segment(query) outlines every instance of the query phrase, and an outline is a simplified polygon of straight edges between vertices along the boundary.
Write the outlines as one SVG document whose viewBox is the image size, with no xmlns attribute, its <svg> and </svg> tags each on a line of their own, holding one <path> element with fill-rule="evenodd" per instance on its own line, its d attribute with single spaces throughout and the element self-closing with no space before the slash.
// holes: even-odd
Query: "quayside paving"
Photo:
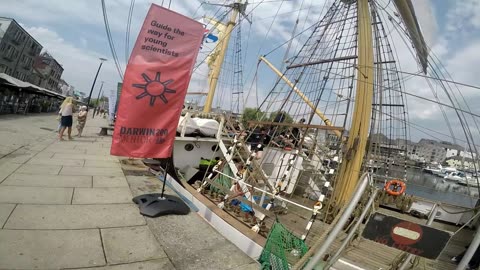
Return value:
<svg viewBox="0 0 480 270">
<path fill-rule="evenodd" d="M 147 193 L 159 192 L 161 185 L 159 180 L 146 174 L 138 176 L 125 175 L 122 160 L 109 154 L 111 136 L 97 136 L 101 126 L 106 126 L 107 122 L 104 118 L 89 115 L 83 137 L 72 140 L 58 141 L 55 131 L 58 123 L 50 113 L 24 116 L 0 116 L 0 269 L 95 269 L 99 270 L 162 269 L 229 269 L 242 270 L 259 269 L 259 265 L 218 233 L 205 221 L 194 212 L 184 216 L 168 216 L 152 219 L 141 216 L 135 204 L 131 201 L 132 196 Z"/>
</svg>

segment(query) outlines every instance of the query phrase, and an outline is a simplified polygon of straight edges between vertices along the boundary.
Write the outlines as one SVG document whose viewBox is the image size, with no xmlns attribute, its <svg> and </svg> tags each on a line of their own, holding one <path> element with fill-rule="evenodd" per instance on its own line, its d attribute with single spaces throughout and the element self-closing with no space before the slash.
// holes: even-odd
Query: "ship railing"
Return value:
<svg viewBox="0 0 480 270">
<path fill-rule="evenodd" d="M 240 134 L 243 133 L 244 129 L 239 122 L 240 131 L 236 130 L 233 124 L 227 116 L 226 118 L 224 127 L 237 132 L 240 132 L 236 138 L 235 135 L 232 139 L 229 135 L 230 141 L 235 148 L 240 147 L 241 147 L 241 151 L 248 154 L 249 158 L 253 153 L 247 146 L 245 141 L 241 138 Z M 257 160 L 251 160 L 250 164 L 256 172 L 257 172 L 263 177 L 262 181 L 264 181 L 267 185 L 271 184 L 268 181 L 268 177 L 264 170 L 262 168 L 256 161 Z M 236 152 L 238 159 L 239 157 L 242 163 L 242 164 L 246 164 L 247 161 L 244 159 L 238 150 L 234 151 L 232 151 L 231 158 Z M 274 186 L 269 186 L 270 190 L 274 190 Z"/>
<path fill-rule="evenodd" d="M 261 192 L 263 197 L 267 195 L 272 196 L 272 198 L 280 200 L 286 203 L 294 205 L 301 208 L 309 211 L 313 212 L 317 211 L 313 208 L 311 208 L 295 202 L 274 194 L 265 190 L 254 186 L 244 181 L 237 178 L 232 177 L 220 171 L 216 170 L 213 170 L 217 173 L 233 180 L 238 182 L 239 184 L 247 186 L 254 189 L 255 190 Z"/>
<path fill-rule="evenodd" d="M 303 270 L 311 270 L 315 268 L 318 263 L 324 256 L 327 251 L 351 217 L 351 215 L 357 206 L 357 205 L 368 186 L 371 181 L 371 177 L 368 173 L 364 173 L 361 177 L 357 185 L 356 191 L 348 204 L 346 205 L 337 222 L 331 229 L 328 235 L 324 241 L 315 243 L 307 254 L 304 255 L 300 261 L 296 264 L 294 268 L 298 269 L 302 268 L 303 264 L 306 263 L 310 256 L 312 257 Z"/>
</svg>

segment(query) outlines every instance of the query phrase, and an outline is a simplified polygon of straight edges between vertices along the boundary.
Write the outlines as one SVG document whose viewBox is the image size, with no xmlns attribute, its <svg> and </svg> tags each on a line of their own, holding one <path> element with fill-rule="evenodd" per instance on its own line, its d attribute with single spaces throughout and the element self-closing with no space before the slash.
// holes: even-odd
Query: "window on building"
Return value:
<svg viewBox="0 0 480 270">
<path fill-rule="evenodd" d="M 4 65 L 0 65 L 0 73 L 5 73 L 7 69 L 8 68 Z"/>
<path fill-rule="evenodd" d="M 19 52 L 15 49 L 13 49 L 13 51 L 12 58 L 17 59 L 19 55 Z"/>
<path fill-rule="evenodd" d="M 7 47 L 5 55 L 6 57 L 11 58 L 13 53 L 13 47 L 11 45 L 7 45 Z"/>
</svg>

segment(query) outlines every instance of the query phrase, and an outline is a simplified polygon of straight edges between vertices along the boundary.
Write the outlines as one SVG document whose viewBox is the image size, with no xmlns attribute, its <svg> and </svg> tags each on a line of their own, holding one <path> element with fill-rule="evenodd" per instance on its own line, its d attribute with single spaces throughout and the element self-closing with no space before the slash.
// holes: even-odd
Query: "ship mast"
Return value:
<svg viewBox="0 0 480 270">
<path fill-rule="evenodd" d="M 351 128 L 349 132 L 346 150 L 342 161 L 333 196 L 333 201 L 337 208 L 343 206 L 351 197 L 355 191 L 359 178 L 366 149 L 372 109 L 373 91 L 373 82 L 374 78 L 373 74 L 374 58 L 371 22 L 368 0 L 357 0 L 357 13 L 358 19 L 357 23 L 358 35 L 358 64 L 355 102 Z"/>
<path fill-rule="evenodd" d="M 218 45 L 219 49 L 218 54 L 215 58 L 213 68 L 210 75 L 209 82 L 209 89 L 204 107 L 203 112 L 208 113 L 211 111 L 212 106 L 216 88 L 221 71 L 222 66 L 227 50 L 229 43 L 230 38 L 234 27 L 235 27 L 237 18 L 239 13 L 244 14 L 245 8 L 246 10 L 247 3 L 241 3 L 241 0 L 237 0 L 239 1 L 229 6 L 232 8 L 232 13 L 230 19 L 226 24 L 224 35 L 221 39 Z"/>
</svg>

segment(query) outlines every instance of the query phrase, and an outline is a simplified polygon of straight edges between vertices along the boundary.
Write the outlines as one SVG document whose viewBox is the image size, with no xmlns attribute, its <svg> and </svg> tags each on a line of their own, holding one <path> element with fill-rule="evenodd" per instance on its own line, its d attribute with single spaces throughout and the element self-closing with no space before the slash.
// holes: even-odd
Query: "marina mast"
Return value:
<svg viewBox="0 0 480 270">
<path fill-rule="evenodd" d="M 368 0 L 357 0 L 357 13 L 358 19 L 357 23 L 358 35 L 358 61 L 355 102 L 352 120 L 352 126 L 349 133 L 346 149 L 337 180 L 332 200 L 338 209 L 350 199 L 354 192 L 361 172 L 361 168 L 365 153 L 367 144 L 372 109 L 373 91 L 373 68 L 374 64 L 371 20 Z"/>
<path fill-rule="evenodd" d="M 232 13 L 230 19 L 226 24 L 224 35 L 220 40 L 218 45 L 218 54 L 215 58 L 213 68 L 210 75 L 209 82 L 209 89 L 204 107 L 203 112 L 207 113 L 211 112 L 214 96 L 218 81 L 229 43 L 232 32 L 234 27 L 235 27 L 237 18 L 239 13 L 244 14 L 246 9 L 247 3 L 241 3 L 241 0 L 228 6 L 232 8 Z"/>
</svg>

